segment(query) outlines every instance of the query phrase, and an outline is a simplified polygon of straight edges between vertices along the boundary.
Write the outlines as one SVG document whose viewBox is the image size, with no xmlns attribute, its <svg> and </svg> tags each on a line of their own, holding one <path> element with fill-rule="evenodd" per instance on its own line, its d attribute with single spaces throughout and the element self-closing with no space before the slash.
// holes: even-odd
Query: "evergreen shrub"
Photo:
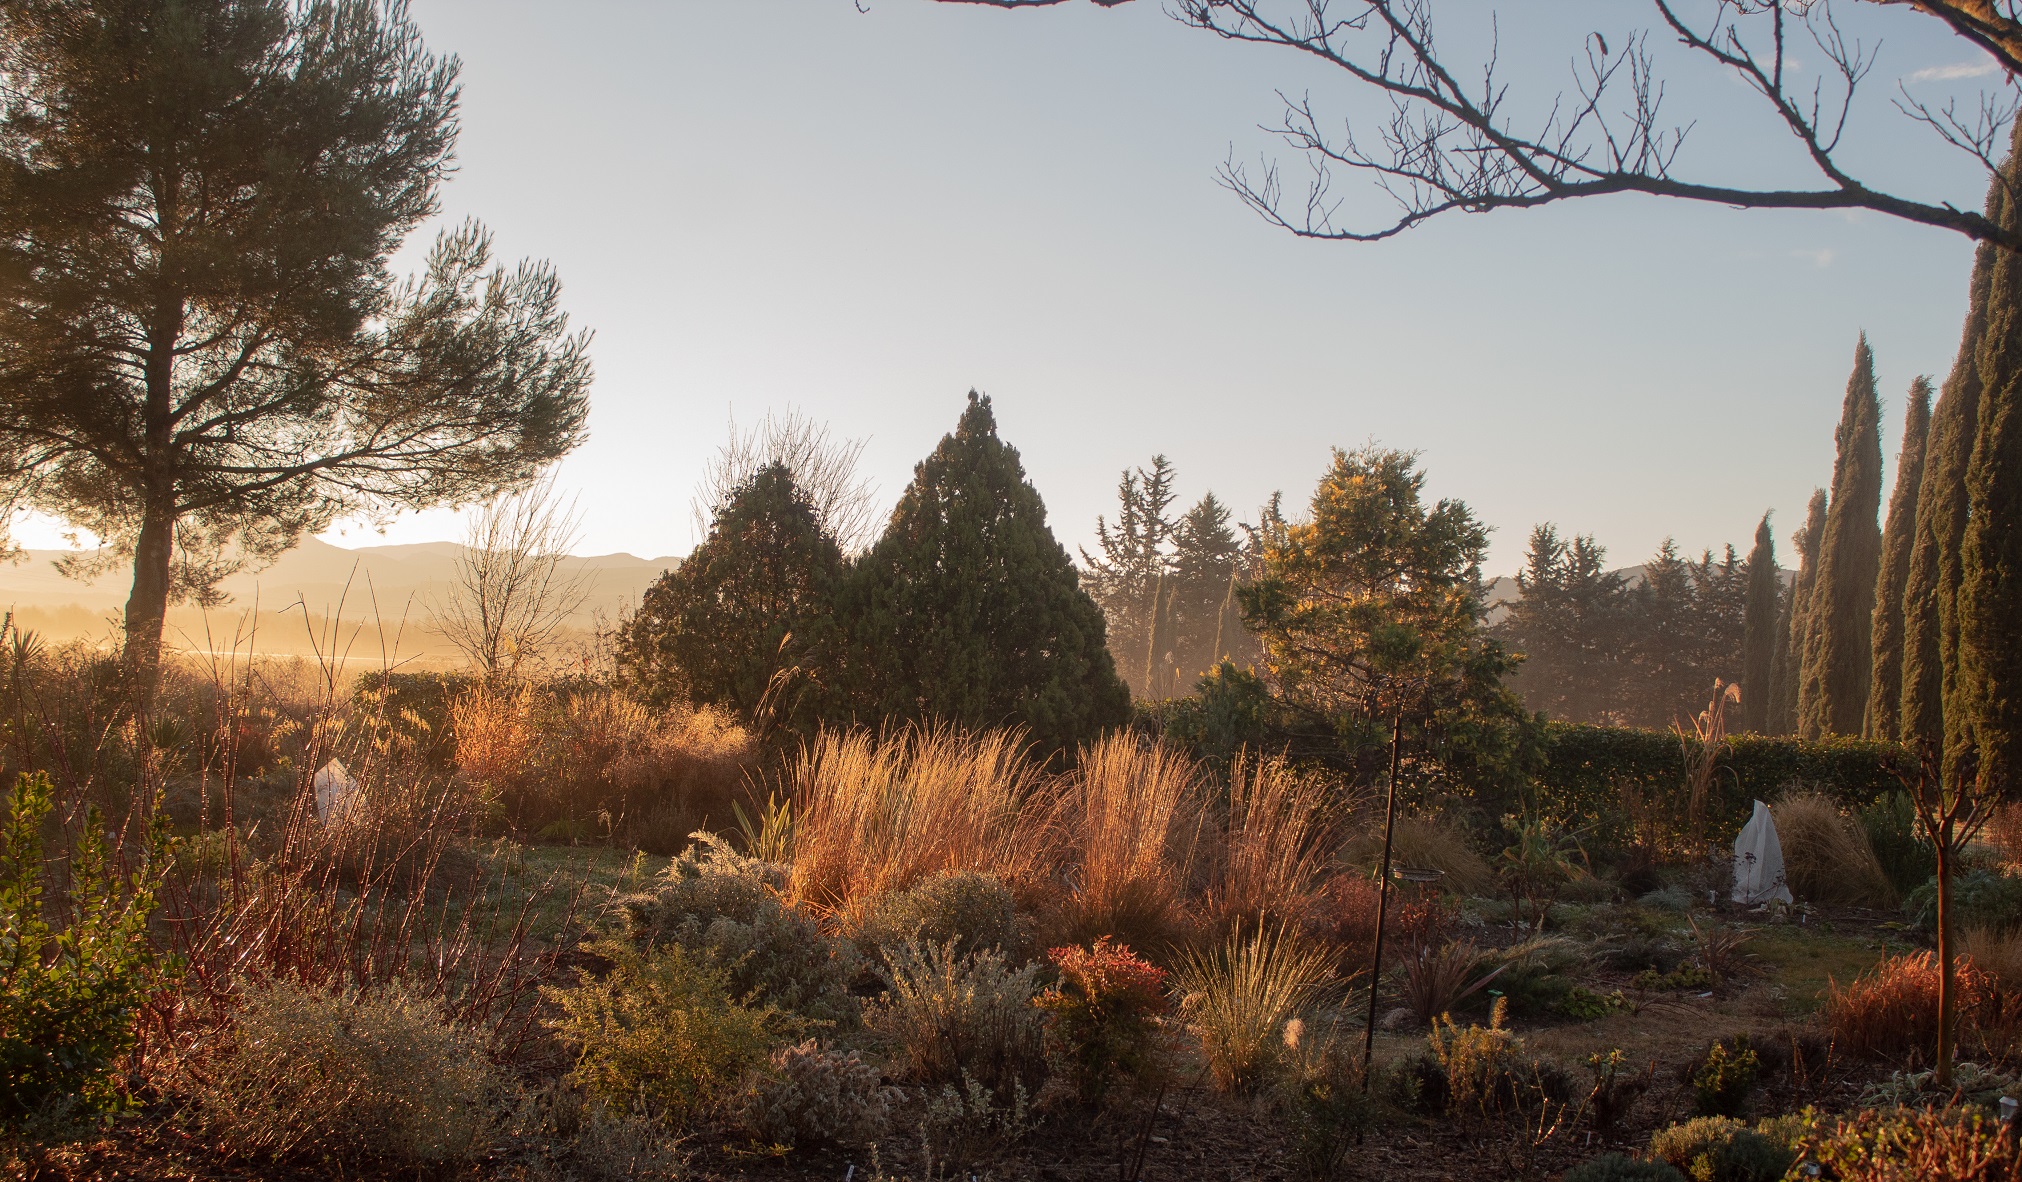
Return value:
<svg viewBox="0 0 2022 1182">
<path fill-rule="evenodd" d="M 875 1139 L 886 1128 L 897 1089 L 883 1086 L 879 1069 L 856 1051 L 844 1052 L 824 1047 L 811 1039 L 772 1051 L 766 1067 L 756 1074 L 738 1109 L 739 1124 L 763 1142 L 793 1146 Z"/>
<path fill-rule="evenodd" d="M 1651 1144 L 1651 1155 L 1674 1166 L 1694 1182 L 1780 1182 L 1796 1159 L 1795 1153 L 1737 1120 L 1722 1116 L 1704 1116 L 1654 1133 Z"/>
<path fill-rule="evenodd" d="M 1143 960 L 1127 947 L 1103 937 L 1087 947 L 1067 946 L 1052 949 L 1047 956 L 1060 975 L 1059 983 L 1034 1001 L 1047 1015 L 1045 1043 L 1050 1061 L 1086 1103 L 1100 1101 L 1116 1075 L 1138 1075 L 1148 1068 L 1154 1049 L 1157 1017 L 1166 1011 L 1165 972 Z"/>
<path fill-rule="evenodd" d="M 887 989 L 884 997 L 866 1007 L 865 1024 L 893 1047 L 900 1073 L 921 1083 L 965 1086 L 973 1078 L 1002 1096 L 1043 1074 L 1042 1014 L 1031 1004 L 1038 990 L 1039 966 L 1009 967 L 1001 953 L 985 950 L 958 955 L 952 942 L 934 946 L 908 940 L 888 953 L 888 963 L 877 970 Z"/>
<path fill-rule="evenodd" d="M 958 955 L 991 948 L 1015 957 L 1023 941 L 1013 895 L 997 876 L 954 869 L 929 878 L 909 889 L 884 895 L 871 905 L 860 934 L 860 940 L 874 949 L 897 948 L 909 939 L 934 946 L 953 942 Z"/>
</svg>

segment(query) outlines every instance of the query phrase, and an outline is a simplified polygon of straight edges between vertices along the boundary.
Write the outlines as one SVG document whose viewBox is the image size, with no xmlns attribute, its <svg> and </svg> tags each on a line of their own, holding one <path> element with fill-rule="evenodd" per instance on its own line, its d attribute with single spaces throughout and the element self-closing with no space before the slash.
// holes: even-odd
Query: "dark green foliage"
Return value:
<svg viewBox="0 0 2022 1182">
<path fill-rule="evenodd" d="M 1607 1153 L 1566 1171 L 1561 1177 L 1561 1182 L 1686 1182 L 1685 1176 L 1667 1162 L 1633 1158 L 1620 1153 Z"/>
<path fill-rule="evenodd" d="M 488 234 L 472 222 L 441 235 L 414 283 L 396 284 L 387 265 L 410 232 L 435 215 L 457 137 L 458 63 L 429 55 L 404 7 L 352 0 L 317 4 L 138 1 L 120 4 L 13 3 L 0 10 L 9 81 L 0 135 L 0 423 L 0 505 L 39 509 L 100 537 L 134 569 L 126 616 L 126 655 L 143 696 L 155 682 L 165 607 L 183 597 L 212 600 L 218 579 L 243 563 L 266 561 L 337 518 L 366 508 L 466 503 L 531 479 L 582 439 L 590 377 L 586 335 L 568 335 L 556 278 L 545 265 L 493 268 Z"/>
<path fill-rule="evenodd" d="M 1816 545 L 1816 578 L 1811 592 L 1800 669 L 1798 730 L 1802 737 L 1863 734 L 1870 684 L 1874 598 L 1880 566 L 1881 536 L 1879 521 L 1881 486 L 1880 404 L 1874 377 L 1872 353 L 1863 334 L 1859 340 L 1836 435 L 1836 460 L 1824 531 Z"/>
<path fill-rule="evenodd" d="M 2022 926 L 2022 876 L 2008 874 L 1996 869 L 1982 867 L 1961 873 L 1955 871 L 1951 887 L 1951 925 L 1953 932 L 1979 928 L 1994 931 L 2007 931 Z M 1937 885 L 1934 877 L 1907 895 L 1904 901 L 1904 910 L 1918 929 L 1936 931 Z"/>
<path fill-rule="evenodd" d="M 34 1119 L 51 1120 L 112 1109 L 120 1099 L 115 1067 L 133 1044 L 136 1015 L 158 976 L 147 930 L 161 871 L 172 851 L 167 833 L 160 825 L 150 830 L 145 869 L 122 875 L 111 863 L 103 819 L 95 808 L 87 812 L 81 841 L 71 853 L 66 896 L 54 905 L 44 897 L 49 885 L 41 829 L 53 806 L 46 774 L 18 775 L 0 836 L 0 1132 Z"/>
<path fill-rule="evenodd" d="M 823 698 L 822 683 L 835 658 L 837 597 L 846 568 L 838 543 L 823 530 L 814 505 L 783 463 L 765 466 L 734 491 L 703 544 L 648 589 L 637 611 L 621 624 L 616 642 L 620 676 L 656 705 L 677 699 L 729 708 L 746 719 L 764 722 L 776 718 L 804 729 L 813 725 Z"/>
<path fill-rule="evenodd" d="M 1681 1170 L 1694 1182 L 1779 1182 L 1796 1159 L 1795 1153 L 1737 1120 L 1721 1116 L 1706 1116 L 1658 1131 L 1652 1138 L 1651 1154 Z"/>
<path fill-rule="evenodd" d="M 1605 570 L 1605 550 L 1588 534 L 1562 539 L 1551 522 L 1533 528 L 1524 567 L 1516 577 L 1520 593 L 1494 631 L 1523 662 L 1510 680 L 1511 688 L 1521 694 L 1527 707 L 1554 718 L 1575 721 L 1603 721 L 1621 707 L 1625 658 L 1622 647 L 1630 626 L 1631 597 L 1626 576 Z"/>
<path fill-rule="evenodd" d="M 924 945 L 943 946 L 952 944 L 955 955 L 964 956 L 979 950 L 997 950 L 1015 958 L 1022 949 L 1022 934 L 1012 894 L 995 876 L 968 871 L 947 871 L 905 890 L 888 894 L 873 903 L 859 938 L 873 949 L 897 949 L 910 939 Z"/>
<path fill-rule="evenodd" d="M 1742 692 L 1740 730 L 1760 734 L 1769 733 L 1775 651 L 1782 596 L 1782 582 L 1776 560 L 1769 513 L 1765 513 L 1759 524 L 1748 559 L 1741 680 Z"/>
<path fill-rule="evenodd" d="M 1898 893 L 1907 894 L 1936 874 L 1936 849 L 1920 834 L 1914 805 L 1907 791 L 1896 790 L 1882 795 L 1860 811 L 1860 821 L 1886 875 Z"/>
<path fill-rule="evenodd" d="M 1141 713 L 1152 729 L 1186 746 L 1195 757 L 1226 765 L 1243 749 L 1278 751 L 1287 747 L 1290 736 L 1283 733 L 1281 711 L 1276 709 L 1267 684 L 1258 675 L 1225 662 L 1202 677 L 1191 696 L 1145 705 Z"/>
<path fill-rule="evenodd" d="M 1823 536 L 1828 501 L 1823 488 L 1814 491 L 1808 506 L 1806 524 L 1792 536 L 1800 561 L 1797 576 L 1787 596 L 1773 658 L 1770 733 L 1778 736 L 1798 733 L 1801 668 L 1806 645 L 1810 617 L 1808 609 L 1816 577 L 1818 540 Z"/>
<path fill-rule="evenodd" d="M 1243 547 L 1231 525 L 1231 513 L 1210 492 L 1180 517 L 1173 534 L 1174 548 L 1171 565 L 1173 633 L 1172 650 L 1176 692 L 1185 692 L 1192 684 L 1225 661 L 1247 667 L 1259 657 L 1258 645 L 1244 626 L 1236 592 L 1244 558 Z"/>
<path fill-rule="evenodd" d="M 1761 1072 L 1760 1057 L 1749 1047 L 1747 1037 L 1742 1035 L 1733 1040 L 1733 1045 L 1717 1041 L 1691 1073 L 1689 1081 L 1693 1089 L 1695 1111 L 1702 1116 L 1738 1117 L 1745 1113 Z"/>
<path fill-rule="evenodd" d="M 1622 787 L 1634 784 L 1650 801 L 1678 801 L 1684 773 L 1679 737 L 1664 731 L 1547 723 L 1538 739 L 1541 765 L 1530 788 L 1532 810 L 1570 827 L 1583 828 L 1601 845 L 1627 842 L 1629 833 L 1622 809 Z M 1711 833 L 1730 839 L 1748 817 L 1752 799 L 1772 799 L 1781 788 L 1796 781 L 1817 788 L 1856 808 L 1900 787 L 1890 768 L 1904 754 L 1898 745 L 1846 737 L 1812 740 L 1743 734 L 1731 737 L 1705 805 Z M 1675 824 L 1684 825 L 1683 803 L 1677 803 Z"/>
<path fill-rule="evenodd" d="M 1932 391 L 1929 380 L 1919 375 L 1910 387 L 1894 488 L 1882 543 L 1882 558 L 1876 586 L 1872 631 L 1872 676 L 1864 732 L 1868 737 L 1889 740 L 1901 738 L 1901 713 L 1905 615 L 1904 598 L 1908 584 L 1926 446 L 1930 430 Z"/>
<path fill-rule="evenodd" d="M 989 400 L 972 391 L 958 426 L 917 469 L 876 546 L 859 562 L 848 585 L 851 659 L 843 672 L 857 718 L 878 721 L 941 720 L 972 727 L 1021 725 L 1046 752 L 1067 749 L 1129 719 L 1130 699 L 1106 647 L 1103 613 L 1080 588 L 1074 568 L 1046 525 L 1044 505 L 1024 474 L 1016 450 L 999 440 Z"/>
</svg>

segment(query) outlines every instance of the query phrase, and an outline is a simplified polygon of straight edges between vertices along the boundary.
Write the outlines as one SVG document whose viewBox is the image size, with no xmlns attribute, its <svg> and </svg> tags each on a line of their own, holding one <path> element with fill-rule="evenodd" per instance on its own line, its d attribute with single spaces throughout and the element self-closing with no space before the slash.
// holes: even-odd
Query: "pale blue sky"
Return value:
<svg viewBox="0 0 2022 1182">
<path fill-rule="evenodd" d="M 1533 522 L 1596 534 L 1618 563 L 1640 561 L 1668 533 L 1689 550 L 1748 540 L 1761 510 L 1774 507 L 1782 547 L 1812 487 L 1830 480 L 1831 436 L 1857 332 L 1867 330 L 1879 360 L 1892 468 L 1902 392 L 1915 374 L 1943 375 L 1955 346 L 1971 250 L 1962 238 L 1869 215 L 1739 212 L 1632 197 L 1444 220 L 1382 245 L 1309 244 L 1268 228 L 1213 182 L 1223 157 L 1271 150 L 1276 87 L 1368 109 L 1368 98 L 1278 51 L 1226 44 L 1176 24 L 1152 2 L 1008 12 L 911 0 L 778 0 L 416 0 L 431 47 L 464 59 L 464 130 L 443 216 L 486 221 L 504 255 L 551 258 L 575 321 L 596 331 L 592 435 L 559 476 L 582 497 L 586 552 L 683 553 L 693 544 L 689 496 L 731 413 L 743 423 L 790 404 L 869 444 L 865 461 L 888 503 L 959 412 L 967 388 L 986 390 L 1069 548 L 1089 540 L 1123 467 L 1168 454 L 1188 501 L 1210 486 L 1245 517 L 1275 488 L 1303 502 L 1335 444 L 1419 448 L 1435 494 L 1463 497 L 1495 530 L 1492 569 L 1513 570 Z M 1842 19 L 1883 49 L 1848 157 L 1861 171 L 1920 196 L 1978 207 L 1984 180 L 1886 105 L 1899 77 L 1929 96 L 1985 82 L 1928 80 L 1981 59 L 1927 17 L 1840 0 Z M 1790 158 L 1736 84 L 1696 65 L 1674 73 L 1673 103 L 1701 121 L 1682 160 L 1694 174 L 1762 180 Z M 1521 95 L 1548 100 L 1586 29 L 1617 39 L 1651 15 L 1642 2 L 1503 3 L 1507 72 Z M 1448 0 L 1439 7 L 1452 45 L 1463 48 L 1494 6 Z M 396 523 L 391 542 L 456 537 L 455 521 L 436 513 Z"/>
</svg>

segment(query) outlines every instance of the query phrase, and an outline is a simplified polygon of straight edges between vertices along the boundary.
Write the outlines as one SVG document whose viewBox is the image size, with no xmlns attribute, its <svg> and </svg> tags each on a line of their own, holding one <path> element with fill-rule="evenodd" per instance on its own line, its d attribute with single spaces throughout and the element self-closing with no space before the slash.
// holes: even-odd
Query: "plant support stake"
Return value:
<svg viewBox="0 0 2022 1182">
<path fill-rule="evenodd" d="M 1368 1013 L 1365 1031 L 1362 1086 L 1365 1093 L 1369 1090 L 1374 1036 L 1377 1020 L 1378 995 L 1390 882 L 1397 784 L 1401 749 L 1401 712 L 1393 718 L 1383 844 L 1379 880 L 1379 903 L 1376 930 L 1371 957 Z"/>
</svg>

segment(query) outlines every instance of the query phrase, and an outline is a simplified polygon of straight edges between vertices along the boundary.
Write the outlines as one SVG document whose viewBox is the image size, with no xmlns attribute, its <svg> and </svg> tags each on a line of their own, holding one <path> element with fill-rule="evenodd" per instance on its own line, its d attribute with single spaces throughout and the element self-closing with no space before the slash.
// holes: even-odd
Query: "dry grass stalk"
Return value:
<svg viewBox="0 0 2022 1182">
<path fill-rule="evenodd" d="M 2022 801 L 2007 803 L 1995 811 L 1987 823 L 1985 831 L 1987 839 L 2000 853 L 2004 863 L 2012 868 L 2022 868 Z"/>
<path fill-rule="evenodd" d="M 1229 809 L 1210 905 L 1211 912 L 1224 924 L 1263 918 L 1302 924 L 1317 916 L 1323 905 L 1324 880 L 1332 858 L 1336 817 L 1329 786 L 1319 777 L 1290 768 L 1282 759 L 1238 759 L 1230 772 Z"/>
<path fill-rule="evenodd" d="M 1183 957 L 1173 981 L 1184 998 L 1183 1009 L 1201 1040 L 1203 1053 L 1217 1085 L 1227 1092 L 1248 1093 L 1263 1083 L 1296 1039 L 1287 1042 L 1285 1028 L 1329 977 L 1329 954 L 1306 944 L 1284 929 L 1260 928 L 1246 939 L 1238 931 L 1222 946 Z"/>
<path fill-rule="evenodd" d="M 1022 733 L 996 730 L 972 733 L 943 728 L 912 728 L 894 735 L 824 732 L 800 752 L 787 774 L 793 800 L 794 830 L 790 890 L 798 900 L 853 927 L 871 901 L 947 870 L 985 871 L 1012 885 L 1033 880 L 1046 863 L 1045 802 L 1038 797 L 1040 774 L 1024 754 Z"/>
<path fill-rule="evenodd" d="M 1129 732 L 1117 732 L 1081 750 L 1078 769 L 1058 802 L 1057 830 L 1068 843 L 1073 880 L 1068 936 L 1077 942 L 1116 934 L 1137 948 L 1154 947 L 1181 926 L 1181 906 L 1193 873 L 1199 842 L 1205 786 L 1198 766 L 1176 749 Z"/>
<path fill-rule="evenodd" d="M 1818 792 L 1800 791 L 1787 794 L 1772 811 L 1784 858 L 1786 882 L 1801 900 L 1824 906 L 1890 907 L 1896 903 L 1895 892 L 1862 826 L 1842 814 L 1833 801 Z"/>
<path fill-rule="evenodd" d="M 1888 1059 L 1926 1060 L 1937 1040 L 1939 968 L 1935 954 L 1920 952 L 1886 959 L 1843 989 L 1831 981 L 1822 1016 L 1835 1045 L 1849 1052 Z M 1987 991 L 1987 976 L 1964 960 L 1957 967 L 1961 996 L 1960 1013 L 1970 1013 Z"/>
</svg>

